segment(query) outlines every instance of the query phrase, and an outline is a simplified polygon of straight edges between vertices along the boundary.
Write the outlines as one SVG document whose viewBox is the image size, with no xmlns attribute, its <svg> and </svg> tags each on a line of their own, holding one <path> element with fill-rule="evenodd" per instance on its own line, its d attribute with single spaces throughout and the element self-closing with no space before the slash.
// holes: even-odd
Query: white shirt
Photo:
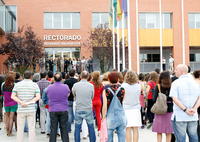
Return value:
<svg viewBox="0 0 200 142">
<path fill-rule="evenodd" d="M 80 63 L 85 64 L 86 62 L 86 60 L 84 59 L 80 61 L 82 62 Z"/>
<path fill-rule="evenodd" d="M 162 59 L 162 64 L 165 64 L 166 62 L 166 60 L 164 59 Z"/>
</svg>

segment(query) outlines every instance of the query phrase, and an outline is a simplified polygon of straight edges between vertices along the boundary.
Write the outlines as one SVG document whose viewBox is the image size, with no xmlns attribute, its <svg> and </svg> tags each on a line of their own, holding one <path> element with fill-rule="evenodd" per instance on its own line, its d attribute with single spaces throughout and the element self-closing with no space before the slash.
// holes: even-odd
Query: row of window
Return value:
<svg viewBox="0 0 200 142">
<path fill-rule="evenodd" d="M 44 15 L 44 29 L 80 29 L 80 14 L 79 12 L 73 13 L 67 13 L 69 12 L 61 13 L 57 13 L 59 12 L 53 13 L 45 12 Z M 109 22 L 108 17 L 108 13 L 92 13 L 92 28 L 97 28 L 98 26 L 98 25 L 107 23 Z M 126 20 L 124 20 L 124 27 L 127 28 Z M 122 23 L 120 20 L 119 25 L 119 27 L 122 28 Z"/>
<path fill-rule="evenodd" d="M 66 13 L 44 13 L 44 28 L 47 29 L 80 29 L 80 14 L 79 12 L 75 13 L 70 13 L 64 12 Z M 139 28 L 142 29 L 159 29 L 160 27 L 160 14 L 158 13 L 141 13 L 143 12 L 139 13 Z M 94 12 L 96 13 L 92 13 L 92 28 L 97 28 L 99 24 L 104 24 L 109 22 L 108 17 L 108 13 L 100 13 Z M 162 13 L 161 16 L 162 28 L 165 29 L 171 29 L 172 27 L 172 13 Z M 190 13 L 192 14 L 188 14 L 189 23 L 189 27 L 190 29 L 195 28 L 200 28 L 200 14 L 194 14 Z M 127 22 L 128 21 L 124 20 L 124 28 L 127 28 Z M 122 28 L 122 21 L 120 21 L 119 24 L 119 28 Z"/>
<path fill-rule="evenodd" d="M 80 12 L 68 13 L 70 12 L 56 12 L 52 13 L 48 12 L 44 12 L 44 29 L 80 29 Z M 0 4 L 0 25 L 6 32 L 11 31 L 16 32 L 17 30 L 17 6 L 6 6 L 1 3 Z M 160 17 L 159 13 L 146 13 L 140 12 L 139 15 L 139 28 L 142 29 L 159 29 L 160 27 Z M 104 24 L 109 22 L 108 17 L 108 13 L 104 12 L 93 12 L 92 15 L 92 28 L 97 28 L 99 24 Z M 200 14 L 196 13 L 189 13 L 188 15 L 189 27 L 191 29 L 200 28 Z M 162 28 L 167 29 L 171 29 L 172 27 L 172 13 L 162 13 L 161 17 L 162 19 Z M 124 28 L 127 28 L 127 22 L 128 21 L 124 20 Z M 122 21 L 120 21 L 119 24 L 119 28 L 122 28 Z"/>
</svg>

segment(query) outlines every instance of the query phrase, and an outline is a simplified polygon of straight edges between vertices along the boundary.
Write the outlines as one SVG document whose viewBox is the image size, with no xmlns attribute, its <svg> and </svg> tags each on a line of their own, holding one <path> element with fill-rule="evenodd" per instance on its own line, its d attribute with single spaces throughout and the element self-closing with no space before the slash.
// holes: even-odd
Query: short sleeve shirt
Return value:
<svg viewBox="0 0 200 142">
<path fill-rule="evenodd" d="M 152 94 L 151 90 L 155 88 L 156 84 L 156 82 L 154 82 L 150 81 L 146 84 L 150 86 L 149 95 L 148 94 L 148 99 L 152 99 Z"/>
<path fill-rule="evenodd" d="M 169 97 L 177 97 L 180 102 L 187 108 L 192 108 L 195 104 L 197 100 L 200 95 L 200 91 L 199 84 L 197 83 L 192 79 L 190 79 L 187 75 L 183 75 L 178 78 L 180 79 L 175 80 L 172 84 Z M 172 119 L 173 121 L 176 116 L 176 121 L 197 121 L 198 119 L 197 111 L 193 116 L 190 116 L 185 112 L 178 106 L 174 103 L 173 110 L 174 111 L 171 119 Z"/>
<path fill-rule="evenodd" d="M 23 101 L 27 102 L 33 99 L 34 98 L 36 93 L 40 93 L 40 90 L 37 84 L 33 82 L 29 79 L 25 79 L 22 81 L 17 83 L 14 87 L 12 92 L 18 93 L 17 94 L 18 98 Z M 17 112 L 34 112 L 36 111 L 35 106 L 35 104 L 30 104 L 25 107 L 20 106 L 22 105 L 18 105 L 18 109 Z"/>
</svg>

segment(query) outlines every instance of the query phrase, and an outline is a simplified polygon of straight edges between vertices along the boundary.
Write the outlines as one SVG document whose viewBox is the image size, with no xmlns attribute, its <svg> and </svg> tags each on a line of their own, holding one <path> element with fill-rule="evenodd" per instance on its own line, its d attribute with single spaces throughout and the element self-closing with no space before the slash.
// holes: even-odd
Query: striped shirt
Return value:
<svg viewBox="0 0 200 142">
<path fill-rule="evenodd" d="M 18 93 L 17 94 L 18 98 L 22 101 L 28 102 L 28 101 L 32 100 L 35 96 L 36 93 L 40 93 L 40 90 L 37 84 L 33 82 L 29 79 L 24 79 L 24 80 L 20 82 L 15 85 L 12 92 Z M 22 107 L 19 103 L 18 108 L 17 112 L 33 112 L 37 111 L 35 109 L 35 104 L 33 103 L 34 104 L 30 104 L 25 107 Z"/>
<path fill-rule="evenodd" d="M 37 83 L 40 89 L 40 94 L 42 99 L 43 91 L 43 90 L 49 86 L 50 84 L 50 82 L 49 81 L 45 79 L 42 79 L 38 82 Z"/>
</svg>

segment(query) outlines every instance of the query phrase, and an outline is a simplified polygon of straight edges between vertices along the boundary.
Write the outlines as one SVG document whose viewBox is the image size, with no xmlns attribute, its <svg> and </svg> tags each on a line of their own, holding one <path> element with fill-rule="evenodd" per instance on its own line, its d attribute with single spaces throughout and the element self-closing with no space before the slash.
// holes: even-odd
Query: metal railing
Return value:
<svg viewBox="0 0 200 142">
<path fill-rule="evenodd" d="M 154 71 L 155 67 L 156 68 L 160 69 L 160 62 L 140 62 L 140 72 L 143 73 L 151 73 L 149 72 Z M 165 65 L 165 69 L 168 70 L 169 68 L 169 66 L 167 62 Z"/>
<path fill-rule="evenodd" d="M 192 72 L 196 70 L 200 70 L 200 62 L 190 62 L 190 67 Z"/>
</svg>

